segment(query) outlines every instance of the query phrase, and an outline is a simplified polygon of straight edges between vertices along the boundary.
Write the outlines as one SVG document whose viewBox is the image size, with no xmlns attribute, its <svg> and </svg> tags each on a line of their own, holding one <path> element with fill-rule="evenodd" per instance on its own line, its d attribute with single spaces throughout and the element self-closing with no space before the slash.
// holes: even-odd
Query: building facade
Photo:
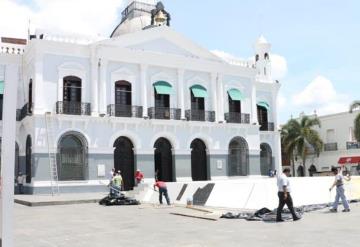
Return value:
<svg viewBox="0 0 360 247">
<path fill-rule="evenodd" d="M 347 112 L 340 113 L 322 116 L 318 116 L 321 123 L 321 128 L 317 127 L 315 128 L 319 133 L 324 145 L 323 150 L 318 157 L 313 150 L 309 148 L 306 164 L 307 171 L 303 170 L 301 158 L 296 163 L 296 171 L 298 176 L 305 175 L 309 175 L 310 171 L 308 169 L 312 166 L 313 171 L 315 167 L 317 172 L 330 171 L 332 166 L 339 167 L 337 166 L 345 165 L 347 169 L 351 170 L 353 175 L 358 175 L 357 167 L 360 162 L 360 144 L 356 139 L 354 133 L 354 121 L 356 117 L 360 112 L 359 110 L 356 110 L 351 113 Z"/>
<path fill-rule="evenodd" d="M 0 62 L 2 74 L 0 80 L 6 91 L 7 65 L 16 64 L 19 69 L 18 114 L 16 147 L 18 151 L 16 171 L 23 171 L 27 176 L 27 193 L 48 193 L 55 184 L 64 192 L 104 190 L 111 167 L 121 171 L 125 181 L 125 189 L 131 189 L 134 185 L 134 173 L 136 169 L 142 170 L 150 183 L 156 175 L 161 179 L 169 182 L 226 179 L 252 175 L 266 175 L 269 169 L 277 169 L 280 164 L 280 137 L 277 129 L 277 97 L 280 85 L 271 79 L 271 45 L 261 36 L 255 44 L 255 63 L 244 61 L 226 61 L 194 43 L 170 28 L 171 17 L 162 4 L 149 1 L 132 1 L 122 13 L 122 20 L 108 39 L 92 40 L 86 37 L 61 35 L 47 31 L 37 31 L 25 44 L 13 39 L 3 39 L 1 45 Z"/>
</svg>

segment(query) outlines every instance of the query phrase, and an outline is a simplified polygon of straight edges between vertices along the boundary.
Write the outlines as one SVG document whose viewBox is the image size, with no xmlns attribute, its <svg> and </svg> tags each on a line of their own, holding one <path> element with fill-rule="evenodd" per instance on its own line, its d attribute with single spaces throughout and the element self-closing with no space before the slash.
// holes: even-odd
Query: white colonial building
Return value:
<svg viewBox="0 0 360 247">
<path fill-rule="evenodd" d="M 134 170 L 141 169 L 150 183 L 156 174 L 160 179 L 172 182 L 223 179 L 252 175 L 266 175 L 269 169 L 280 169 L 280 138 L 277 129 L 277 96 L 281 84 L 271 79 L 271 45 L 261 36 L 255 44 L 255 61 L 226 61 L 194 43 L 169 27 L 172 19 L 161 3 L 156 4 L 152 1 L 132 1 L 122 13 L 122 20 L 108 39 L 96 40 L 78 36 L 66 36 L 46 31 L 38 31 L 26 40 L 3 38 L 0 44 L 0 90 L 5 83 L 5 93 L 8 82 L 7 66 L 12 63 L 18 66 L 18 113 L 16 146 L 17 150 L 16 174 L 20 170 L 27 175 L 27 193 L 47 193 L 56 187 L 62 192 L 106 190 L 104 185 L 111 167 L 122 171 L 126 190 L 134 187 Z"/>
<path fill-rule="evenodd" d="M 357 141 L 354 134 L 354 121 L 356 117 L 360 113 L 359 109 L 352 112 L 353 113 L 345 112 L 321 116 L 317 116 L 321 123 L 321 127 L 314 128 L 319 132 L 321 138 L 324 143 L 324 148 L 318 157 L 313 150 L 310 150 L 306 161 L 307 172 L 303 170 L 301 158 L 296 163 L 297 176 L 308 175 L 309 173 L 308 169 L 312 166 L 313 170 L 315 166 L 317 172 L 330 171 L 332 166 L 339 167 L 337 166 L 345 165 L 348 170 L 351 170 L 353 175 L 358 175 L 357 167 L 360 162 L 360 142 Z"/>
</svg>

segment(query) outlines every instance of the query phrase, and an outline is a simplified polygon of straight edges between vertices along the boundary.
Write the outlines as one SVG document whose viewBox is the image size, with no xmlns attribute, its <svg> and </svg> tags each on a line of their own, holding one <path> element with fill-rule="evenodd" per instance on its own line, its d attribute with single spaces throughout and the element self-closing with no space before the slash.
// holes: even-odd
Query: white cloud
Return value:
<svg viewBox="0 0 360 247">
<path fill-rule="evenodd" d="M 288 69 L 287 66 L 287 62 L 285 58 L 283 56 L 275 54 L 271 54 L 270 58 L 271 60 L 272 72 L 272 76 L 274 80 L 280 80 L 284 78 L 287 74 Z"/>
<path fill-rule="evenodd" d="M 316 110 L 318 114 L 322 115 L 345 111 L 348 109 L 349 102 L 346 102 L 350 99 L 346 95 L 337 93 L 331 81 L 326 78 L 322 76 L 317 76 L 311 83 L 307 85 L 303 91 L 293 96 L 292 99 L 294 106 L 298 107 L 302 107 L 307 113 L 312 112 Z"/>
<path fill-rule="evenodd" d="M 281 93 L 279 93 L 278 97 L 277 101 L 278 99 L 278 105 L 279 109 L 283 109 L 286 105 L 287 101 L 286 97 Z"/>
<path fill-rule="evenodd" d="M 123 0 L 50 0 L 32 0 L 32 6 L 22 4 L 9 0 L 0 0 L 0 35 L 4 36 L 21 37 L 26 38 L 29 20 L 31 20 L 31 27 L 43 29 L 50 29 L 54 31 L 70 32 L 74 33 L 85 34 L 94 36 L 100 34 L 104 36 L 109 36 L 111 31 L 116 27 L 123 4 Z"/>
</svg>

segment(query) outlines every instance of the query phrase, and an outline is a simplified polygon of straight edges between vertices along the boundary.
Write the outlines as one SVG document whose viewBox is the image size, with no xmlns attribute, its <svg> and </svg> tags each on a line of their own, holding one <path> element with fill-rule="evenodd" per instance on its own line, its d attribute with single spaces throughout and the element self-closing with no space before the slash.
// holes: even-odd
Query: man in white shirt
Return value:
<svg viewBox="0 0 360 247">
<path fill-rule="evenodd" d="M 335 180 L 331 187 L 329 189 L 330 192 L 334 186 L 335 187 L 336 185 L 336 194 L 335 201 L 331 209 L 329 210 L 332 212 L 337 212 L 337 208 L 339 203 L 340 198 L 341 198 L 344 208 L 343 212 L 350 212 L 349 204 L 348 203 L 345 195 L 344 186 L 344 180 L 350 181 L 351 179 L 350 175 L 348 173 L 346 177 L 345 177 L 340 173 L 339 172 L 337 168 L 333 167 L 332 170 L 333 173 L 335 177 Z"/>
<path fill-rule="evenodd" d="M 279 222 L 283 222 L 283 220 L 281 214 L 283 209 L 285 205 L 286 204 L 290 211 L 292 215 L 294 221 L 301 219 L 297 216 L 293 207 L 293 202 L 290 194 L 291 192 L 290 182 L 288 178 L 290 175 L 290 169 L 286 168 L 285 167 L 282 174 L 278 176 L 277 180 L 278 190 L 279 205 L 277 210 L 277 214 L 276 221 Z"/>
</svg>

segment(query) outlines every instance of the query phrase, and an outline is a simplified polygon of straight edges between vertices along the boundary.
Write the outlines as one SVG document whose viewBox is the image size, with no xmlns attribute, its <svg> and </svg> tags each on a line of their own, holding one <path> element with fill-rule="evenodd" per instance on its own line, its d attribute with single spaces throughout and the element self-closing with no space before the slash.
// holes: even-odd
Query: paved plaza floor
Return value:
<svg viewBox="0 0 360 247">
<path fill-rule="evenodd" d="M 289 247 L 306 246 L 329 247 L 334 246 L 359 246 L 360 238 L 360 204 L 352 204 L 352 211 L 348 213 L 328 213 L 324 210 L 305 214 L 302 221 L 278 223 L 250 222 L 242 220 L 231 220 L 221 219 L 215 221 L 185 217 L 171 214 L 191 210 L 177 207 L 155 207 L 151 205 L 145 205 L 126 207 L 106 207 L 94 203 L 87 204 L 35 207 L 29 207 L 16 204 L 15 209 L 15 247 L 58 247 L 62 246 L 75 247 L 122 247 L 126 246 L 133 247 L 141 246 L 152 247 L 160 247 L 164 246 L 179 247 L 221 246 L 278 247 L 285 246 Z"/>
</svg>

